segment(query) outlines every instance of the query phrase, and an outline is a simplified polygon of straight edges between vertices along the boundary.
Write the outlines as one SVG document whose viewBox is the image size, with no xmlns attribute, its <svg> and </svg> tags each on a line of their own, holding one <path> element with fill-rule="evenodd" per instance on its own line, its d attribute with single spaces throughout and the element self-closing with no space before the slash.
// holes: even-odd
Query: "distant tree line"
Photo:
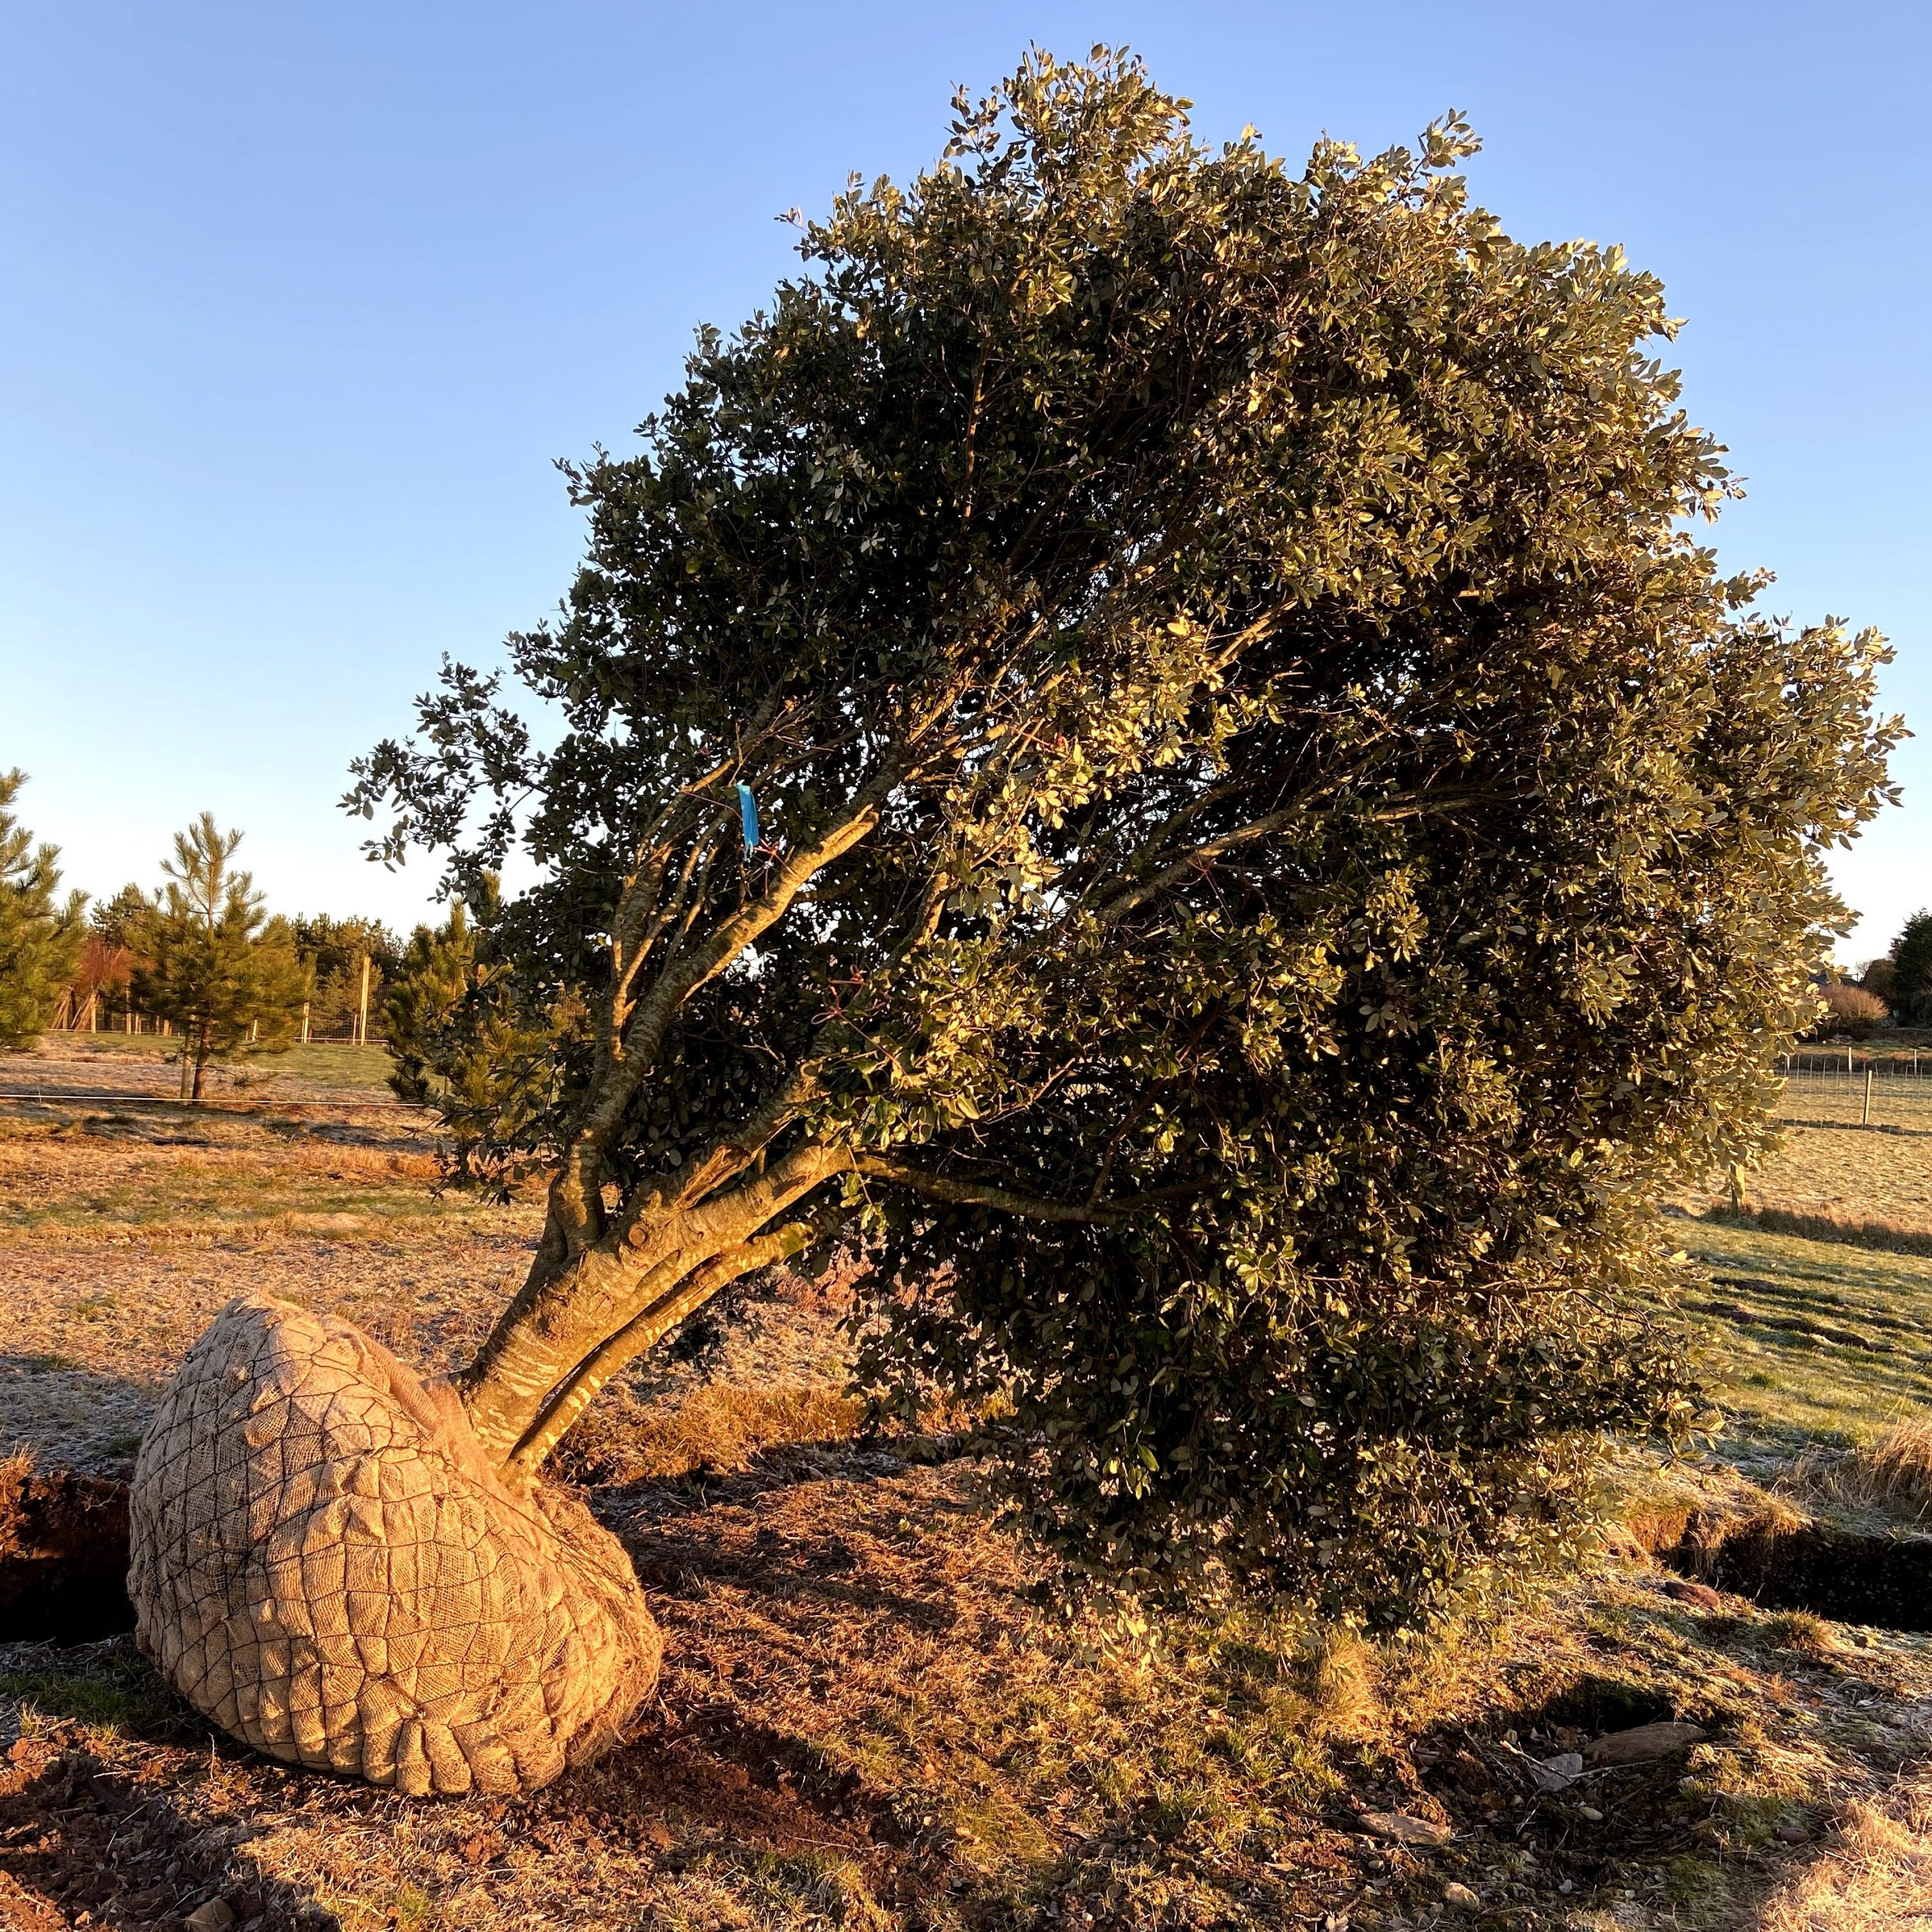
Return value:
<svg viewBox="0 0 1932 1932">
<path fill-rule="evenodd" d="M 373 918 L 269 915 L 249 872 L 234 863 L 243 834 L 222 829 L 208 812 L 175 838 L 153 891 L 133 882 L 90 907 L 80 892 L 60 893 L 59 848 L 36 841 L 14 812 L 25 775 L 17 770 L 0 774 L 0 1049 L 20 1051 L 51 1027 L 156 1030 L 177 1040 L 183 1095 L 200 1097 L 209 1063 L 286 1048 L 308 1038 L 380 1038 L 392 988 L 404 968 L 404 947 L 394 934 Z"/>
</svg>

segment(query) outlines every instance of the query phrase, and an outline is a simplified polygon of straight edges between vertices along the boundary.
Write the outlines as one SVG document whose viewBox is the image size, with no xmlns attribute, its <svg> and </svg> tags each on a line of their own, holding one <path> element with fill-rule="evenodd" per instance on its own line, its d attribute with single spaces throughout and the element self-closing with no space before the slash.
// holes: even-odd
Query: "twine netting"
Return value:
<svg viewBox="0 0 1932 1932">
<path fill-rule="evenodd" d="M 531 1790 L 612 1742 L 656 1681 L 662 1643 L 623 1549 L 574 1500 L 543 1491 L 514 1497 L 497 1481 L 451 1391 L 429 1385 L 353 1326 L 260 1297 L 232 1301 L 191 1349 L 148 1427 L 132 1481 L 130 1585 L 140 1646 L 190 1703 L 229 1733 L 283 1761 L 354 1774 L 412 1795 Z"/>
</svg>

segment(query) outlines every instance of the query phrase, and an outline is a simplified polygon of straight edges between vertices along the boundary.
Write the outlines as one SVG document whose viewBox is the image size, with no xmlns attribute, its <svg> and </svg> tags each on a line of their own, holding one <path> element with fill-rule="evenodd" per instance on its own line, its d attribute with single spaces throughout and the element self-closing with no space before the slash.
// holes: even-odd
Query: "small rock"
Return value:
<svg viewBox="0 0 1932 1932">
<path fill-rule="evenodd" d="M 1587 1821 L 1594 1823 L 1602 1822 L 1604 1814 L 1598 1808 L 1587 1804 L 1579 1804 L 1577 1808 L 1579 1815 Z"/>
<path fill-rule="evenodd" d="M 225 1900 L 219 1897 L 209 1900 L 188 1916 L 185 1922 L 189 1932 L 229 1932 L 235 1922 L 234 1912 Z"/>
<path fill-rule="evenodd" d="M 1371 1812 L 1361 1814 L 1360 1822 L 1366 1829 L 1380 1837 L 1407 1845 L 1432 1847 L 1446 1843 L 1452 1835 L 1449 1827 L 1414 1815 L 1400 1812 Z"/>
<path fill-rule="evenodd" d="M 1700 1611 L 1714 1611 L 1721 1610 L 1724 1601 L 1719 1593 L 1709 1585 L 1689 1579 L 1675 1577 L 1666 1581 L 1663 1586 L 1666 1593 L 1676 1601 Z"/>
<path fill-rule="evenodd" d="M 1580 1753 L 1571 1752 L 1558 1754 L 1532 1765 L 1532 1776 L 1538 1789 L 1550 1792 L 1561 1792 L 1583 1774 L 1585 1763 Z"/>
<path fill-rule="evenodd" d="M 1585 1764 L 1593 1767 L 1650 1762 L 1704 1740 L 1708 1734 L 1701 1727 L 1687 1723 L 1655 1722 L 1600 1736 L 1586 1744 L 1582 1754 Z"/>
<path fill-rule="evenodd" d="M 1451 1881 L 1444 1887 L 1442 1895 L 1443 1903 L 1451 1909 L 1460 1912 L 1471 1912 L 1480 1909 L 1481 1902 L 1479 1897 L 1472 1888 L 1458 1881 Z"/>
</svg>

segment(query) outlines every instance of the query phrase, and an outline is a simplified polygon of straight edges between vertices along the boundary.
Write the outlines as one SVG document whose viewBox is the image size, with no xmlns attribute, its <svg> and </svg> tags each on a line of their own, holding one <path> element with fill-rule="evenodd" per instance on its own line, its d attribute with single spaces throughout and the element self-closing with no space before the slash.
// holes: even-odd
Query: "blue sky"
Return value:
<svg viewBox="0 0 1932 1932">
<path fill-rule="evenodd" d="M 579 536 L 551 460 L 616 446 L 677 378 L 695 324 L 740 320 L 788 268 L 787 208 L 822 210 L 851 171 L 909 175 L 939 151 L 953 86 L 992 82 L 1031 41 L 1072 54 L 1101 39 L 1134 46 L 1215 139 L 1254 122 L 1272 149 L 1298 159 L 1323 131 L 1373 149 L 1407 137 L 1451 106 L 1468 111 L 1487 146 L 1469 169 L 1478 195 L 1518 235 L 1614 240 L 1668 284 L 1692 413 L 1730 445 L 1750 492 L 1718 527 L 1724 563 L 1775 568 L 1774 609 L 1876 623 L 1896 640 L 1890 702 L 1921 717 L 1932 695 L 1925 522 L 1931 296 L 1922 131 L 1932 6 L 1476 5 L 653 5 L 605 4 L 99 4 L 7 5 L 0 96 L 0 763 L 26 768 L 28 822 L 65 847 L 70 881 L 97 893 L 154 873 L 171 831 L 205 806 L 248 832 L 244 853 L 278 908 L 423 916 L 434 881 L 419 866 L 391 877 L 359 859 L 359 827 L 334 811 L 350 756 L 401 726 L 445 651 L 488 660 L 503 632 L 543 614 L 568 584 Z M 1837 869 L 1863 922 L 1844 951 L 1863 959 L 1932 892 L 1922 852 L 1929 752 L 1914 743 L 1898 761 L 1907 798 Z"/>
</svg>

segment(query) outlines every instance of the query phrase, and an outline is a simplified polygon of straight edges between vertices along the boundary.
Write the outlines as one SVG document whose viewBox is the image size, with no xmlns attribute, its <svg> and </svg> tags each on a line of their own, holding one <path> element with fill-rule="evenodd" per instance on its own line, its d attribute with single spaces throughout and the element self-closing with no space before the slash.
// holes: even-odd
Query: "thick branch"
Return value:
<svg viewBox="0 0 1932 1932">
<path fill-rule="evenodd" d="M 1148 878 L 1121 892 L 1100 907 L 1094 916 L 1103 924 L 1111 924 L 1232 851 L 1287 827 L 1297 820 L 1317 815 L 1305 798 L 1192 847 Z M 1372 823 L 1389 823 L 1432 812 L 1447 812 L 1475 803 L 1500 801 L 1524 795 L 1521 790 L 1466 790 L 1426 793 L 1395 799 L 1355 815 Z M 1346 808 L 1324 808 L 1321 816 L 1334 816 Z"/>
<path fill-rule="evenodd" d="M 791 853 L 778 864 L 763 892 L 723 922 L 703 943 L 672 956 L 651 989 L 638 999 L 624 1033 L 621 1052 L 594 1091 L 579 1123 L 577 1141 L 600 1150 L 608 1146 L 621 1125 L 625 1109 L 651 1066 L 677 1011 L 694 993 L 731 964 L 789 909 L 798 894 L 817 873 L 860 842 L 876 827 L 884 801 L 897 781 L 897 773 L 884 768 L 856 795 L 852 808 L 816 843 Z"/>
<path fill-rule="evenodd" d="M 1066 1222 L 1100 1223 L 1118 1220 L 1134 1204 L 1128 1202 L 1105 1204 L 1065 1202 L 1032 1195 L 937 1173 L 912 1163 L 885 1157 L 861 1155 L 852 1164 L 860 1175 L 903 1186 L 931 1198 L 961 1204 L 984 1206 L 1034 1219 Z"/>
<path fill-rule="evenodd" d="M 592 1351 L 554 1390 L 506 1460 L 506 1468 L 522 1483 L 534 1479 L 541 1465 L 605 1385 L 629 1363 L 734 1281 L 761 1267 L 803 1253 L 824 1231 L 830 1217 L 822 1216 L 792 1223 L 716 1256 L 656 1297 L 619 1331 Z"/>
</svg>

